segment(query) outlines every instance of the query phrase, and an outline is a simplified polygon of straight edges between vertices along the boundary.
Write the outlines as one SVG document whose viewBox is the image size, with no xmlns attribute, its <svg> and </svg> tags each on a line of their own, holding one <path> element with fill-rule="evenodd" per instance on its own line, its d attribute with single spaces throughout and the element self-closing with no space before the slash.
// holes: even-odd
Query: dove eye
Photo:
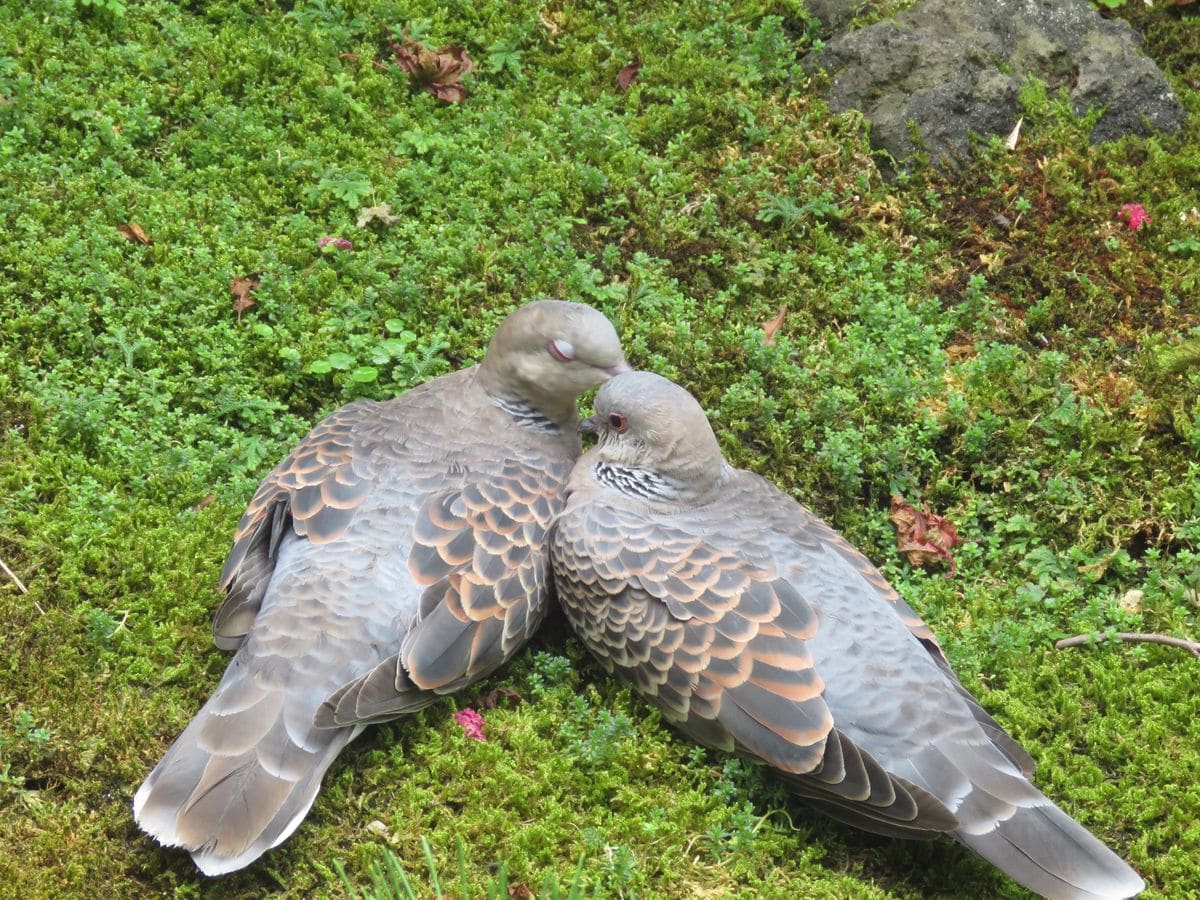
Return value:
<svg viewBox="0 0 1200 900">
<path fill-rule="evenodd" d="M 628 423 L 625 417 L 618 413 L 613 413 L 608 416 L 608 423 L 611 428 L 618 433 L 622 433 L 626 431 L 628 427 Z"/>
<path fill-rule="evenodd" d="M 558 339 L 554 339 L 549 342 L 547 346 L 547 351 L 551 357 L 561 362 L 569 362 L 575 360 L 575 351 L 572 344 L 564 340 Z"/>
</svg>

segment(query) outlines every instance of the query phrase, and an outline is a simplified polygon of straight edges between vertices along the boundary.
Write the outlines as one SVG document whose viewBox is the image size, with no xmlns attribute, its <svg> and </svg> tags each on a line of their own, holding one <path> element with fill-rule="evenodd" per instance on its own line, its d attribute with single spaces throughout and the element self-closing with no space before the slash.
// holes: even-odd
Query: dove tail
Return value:
<svg viewBox="0 0 1200 900">
<path fill-rule="evenodd" d="M 132 808 L 138 825 L 163 845 L 187 848 L 201 872 L 212 877 L 241 869 L 287 838 L 298 827 L 313 803 L 326 768 L 361 728 L 316 729 L 311 722 L 320 698 L 286 693 L 279 687 L 263 686 L 253 674 L 240 669 L 236 659 L 213 695 L 137 791 Z"/>
<path fill-rule="evenodd" d="M 1132 868 L 1082 826 L 1044 797 L 1044 804 L 1017 808 L 1014 814 L 985 833 L 973 834 L 960 831 L 954 835 L 957 839 L 991 862 L 1025 887 L 1051 900 L 1090 900 L 1128 898 L 1144 890 L 1144 882 Z"/>
</svg>

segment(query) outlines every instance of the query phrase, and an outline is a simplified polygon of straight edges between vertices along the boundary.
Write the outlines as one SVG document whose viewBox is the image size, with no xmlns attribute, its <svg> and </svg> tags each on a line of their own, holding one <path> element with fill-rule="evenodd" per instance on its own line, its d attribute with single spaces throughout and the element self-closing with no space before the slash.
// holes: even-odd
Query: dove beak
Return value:
<svg viewBox="0 0 1200 900">
<path fill-rule="evenodd" d="M 616 365 L 600 369 L 610 377 L 614 377 L 617 375 L 633 371 L 631 366 L 625 361 L 623 360 Z"/>
<path fill-rule="evenodd" d="M 598 435 L 599 427 L 599 420 L 597 414 L 580 421 L 577 431 L 581 434 L 594 436 Z"/>
</svg>

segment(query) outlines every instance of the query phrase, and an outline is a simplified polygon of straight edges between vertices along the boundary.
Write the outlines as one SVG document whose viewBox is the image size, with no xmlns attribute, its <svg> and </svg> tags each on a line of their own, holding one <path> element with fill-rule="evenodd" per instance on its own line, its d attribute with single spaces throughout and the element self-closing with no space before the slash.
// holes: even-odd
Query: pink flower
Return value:
<svg viewBox="0 0 1200 900">
<path fill-rule="evenodd" d="M 457 724 L 461 726 L 469 739 L 482 741 L 486 739 L 484 731 L 484 720 L 481 714 L 471 708 L 467 708 L 455 713 L 453 717 Z"/>
<path fill-rule="evenodd" d="M 324 236 L 318 242 L 318 248 L 323 250 L 327 247 L 332 247 L 338 250 L 344 250 L 348 251 L 353 250 L 353 245 L 351 241 L 342 237 L 336 236 Z"/>
<path fill-rule="evenodd" d="M 1126 221 L 1130 230 L 1139 230 L 1143 225 L 1151 222 L 1151 218 L 1146 211 L 1142 204 L 1134 203 L 1129 203 L 1122 206 L 1120 210 L 1120 217 Z"/>
</svg>

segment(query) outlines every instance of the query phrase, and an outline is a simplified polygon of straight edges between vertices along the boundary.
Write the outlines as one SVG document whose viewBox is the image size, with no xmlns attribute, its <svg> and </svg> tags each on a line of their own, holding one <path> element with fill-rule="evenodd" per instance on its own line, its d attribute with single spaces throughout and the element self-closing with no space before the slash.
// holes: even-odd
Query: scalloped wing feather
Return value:
<svg viewBox="0 0 1200 900">
<path fill-rule="evenodd" d="M 575 631 L 608 668 L 628 679 L 682 731 L 702 743 L 766 763 L 784 775 L 795 791 L 890 831 L 924 835 L 955 829 L 958 819 L 932 795 L 893 775 L 837 728 L 823 697 L 824 684 L 805 645 L 820 629 L 817 614 L 789 582 L 778 577 L 767 549 L 747 541 L 748 557 L 765 564 L 753 565 L 692 534 L 655 523 L 630 511 L 591 504 L 570 509 L 558 523 L 551 544 L 559 598 Z"/>
<path fill-rule="evenodd" d="M 469 482 L 461 487 L 432 496 L 423 504 L 416 518 L 409 568 L 415 583 L 425 586 L 418 615 L 398 651 L 371 672 L 343 687 L 323 705 L 318 721 L 326 727 L 371 721 L 411 709 L 416 693 L 432 696 L 449 693 L 494 671 L 526 642 L 545 617 L 551 592 L 546 536 L 552 520 L 562 506 L 561 492 L 571 464 L 565 461 L 533 462 L 509 459 L 501 473 Z"/>
<path fill-rule="evenodd" d="M 233 544 L 219 581 L 227 596 L 213 619 L 214 642 L 223 649 L 237 649 L 258 613 L 272 574 L 278 546 L 288 530 L 316 544 L 329 543 L 342 535 L 374 484 L 375 469 L 363 437 L 376 429 L 377 404 L 364 401 L 341 407 L 320 422 L 262 482 L 236 528 Z"/>
</svg>

